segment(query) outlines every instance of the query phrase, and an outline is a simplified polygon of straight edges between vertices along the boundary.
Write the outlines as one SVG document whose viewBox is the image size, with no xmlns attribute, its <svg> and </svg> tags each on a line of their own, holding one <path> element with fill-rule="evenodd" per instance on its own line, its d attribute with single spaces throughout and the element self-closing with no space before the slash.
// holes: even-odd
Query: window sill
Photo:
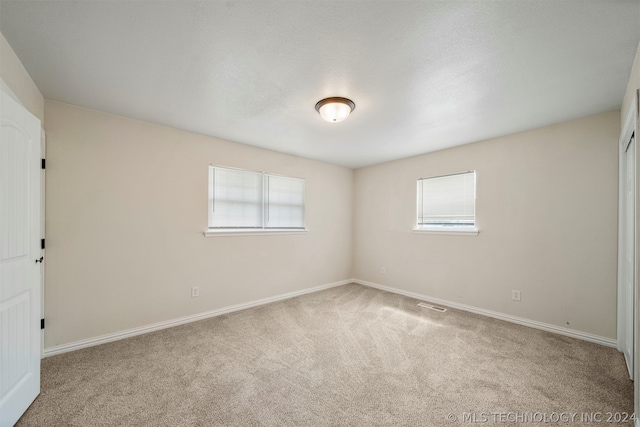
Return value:
<svg viewBox="0 0 640 427">
<path fill-rule="evenodd" d="M 479 234 L 479 230 L 475 227 L 427 227 L 423 228 L 414 228 L 413 231 L 414 233 L 427 234 L 433 234 L 456 235 L 469 235 L 476 236 Z"/>
<path fill-rule="evenodd" d="M 236 229 L 207 230 L 203 233 L 205 237 L 236 236 L 245 236 L 268 235 L 283 235 L 304 234 L 308 232 L 308 229 L 303 229 Z"/>
</svg>

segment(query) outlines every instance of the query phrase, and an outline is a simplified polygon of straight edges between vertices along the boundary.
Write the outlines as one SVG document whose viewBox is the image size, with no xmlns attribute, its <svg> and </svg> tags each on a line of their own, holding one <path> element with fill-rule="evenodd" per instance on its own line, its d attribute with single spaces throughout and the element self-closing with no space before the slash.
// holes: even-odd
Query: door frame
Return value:
<svg viewBox="0 0 640 427">
<path fill-rule="evenodd" d="M 46 236 L 45 227 L 46 205 L 45 207 L 46 197 L 46 169 L 43 167 L 40 172 L 40 217 L 41 215 L 40 228 L 41 238 L 44 242 Z M 45 318 L 45 284 L 46 258 L 45 253 L 46 249 L 42 248 L 40 252 L 44 258 L 44 262 L 40 263 L 41 276 L 41 283 L 40 296 L 41 300 L 40 317 L 43 321 Z M 42 122 L 41 133 L 41 159 L 46 159 L 46 134 Z M 41 340 L 40 353 L 40 358 L 44 358 L 45 334 L 45 328 L 41 327 L 41 332 L 40 336 Z"/>
<path fill-rule="evenodd" d="M 626 360 L 631 380 L 635 377 L 634 373 L 637 369 L 636 357 L 637 353 L 637 343 L 636 334 L 638 305 L 636 300 L 638 293 L 637 261 L 638 249 L 638 225 L 636 219 L 634 242 L 635 261 L 634 266 L 634 290 L 633 319 L 627 319 L 627 314 L 625 308 L 625 267 L 624 250 L 625 218 L 624 205 L 626 186 L 626 153 L 629 142 L 635 133 L 636 139 L 635 159 L 631 159 L 634 170 L 635 180 L 634 188 L 636 211 L 638 206 L 638 167 L 637 132 L 636 134 L 637 120 L 636 102 L 634 102 L 628 113 L 623 126 L 619 140 L 619 176 L 618 221 L 618 263 L 617 286 L 617 347 L 619 351 L 624 352 L 626 345 L 627 328 L 633 328 L 633 344 L 631 360 Z"/>
<path fill-rule="evenodd" d="M 638 290 L 638 279 L 637 268 L 639 257 L 637 250 L 638 237 L 640 233 L 640 217 L 636 211 L 636 274 L 635 291 L 636 297 L 634 303 L 635 318 L 634 322 L 635 330 L 635 347 L 634 364 L 636 367 L 632 380 L 634 381 L 634 414 L 636 414 L 635 426 L 640 427 L 640 417 L 637 416 L 640 414 L 640 352 L 638 351 L 640 339 L 640 316 L 638 312 L 640 308 L 640 294 Z M 622 135 L 631 135 L 629 129 L 632 129 L 635 135 L 636 143 L 636 171 L 640 170 L 638 166 L 638 139 L 640 136 L 638 133 L 639 125 L 640 101 L 640 89 L 637 89 L 622 131 Z M 636 190 L 640 189 L 640 178 L 636 172 Z M 639 195 L 640 191 L 636 191 L 636 206 L 640 206 L 639 201 Z"/>
<path fill-rule="evenodd" d="M 624 294 L 623 290 L 624 282 L 623 267 L 624 261 L 623 256 L 623 213 L 624 167 L 625 149 L 632 136 L 635 135 L 636 152 L 636 158 L 633 163 L 636 171 L 635 190 L 636 216 L 635 221 L 635 273 L 634 291 L 635 295 L 633 304 L 634 318 L 632 324 L 634 328 L 633 367 L 633 373 L 631 378 L 634 382 L 634 414 L 640 414 L 640 355 L 638 349 L 640 338 L 640 316 L 638 315 L 640 295 L 638 288 L 638 237 L 640 230 L 640 218 L 638 214 L 640 181 L 638 160 L 639 156 L 638 151 L 638 118 L 640 90 L 636 93 L 629 110 L 624 120 L 619 141 L 619 171 L 618 250 L 617 305 L 617 332 L 618 350 L 624 351 L 624 334 L 626 326 L 624 325 L 625 317 L 623 313 L 624 302 L 623 298 Z M 635 426 L 640 427 L 640 418 L 635 420 Z"/>
</svg>

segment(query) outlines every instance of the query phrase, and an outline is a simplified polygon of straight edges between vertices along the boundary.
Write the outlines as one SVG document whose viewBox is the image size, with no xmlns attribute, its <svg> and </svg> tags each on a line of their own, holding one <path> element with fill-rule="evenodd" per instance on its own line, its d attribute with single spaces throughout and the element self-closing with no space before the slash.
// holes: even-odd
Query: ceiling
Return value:
<svg viewBox="0 0 640 427">
<path fill-rule="evenodd" d="M 477 1 L 16 1 L 0 0 L 0 28 L 45 98 L 353 168 L 360 167 L 539 127 L 620 108 L 640 35 L 640 1 L 543 0 Z M 325 123 L 313 108 L 318 100 L 331 96 L 350 97 L 357 105 L 351 116 L 342 123 Z"/>
</svg>

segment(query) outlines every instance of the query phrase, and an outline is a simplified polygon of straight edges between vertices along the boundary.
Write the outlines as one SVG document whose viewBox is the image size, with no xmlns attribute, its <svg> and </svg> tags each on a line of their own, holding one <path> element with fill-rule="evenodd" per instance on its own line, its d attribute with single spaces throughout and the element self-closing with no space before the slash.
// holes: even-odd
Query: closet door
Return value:
<svg viewBox="0 0 640 427">
<path fill-rule="evenodd" d="M 635 136 L 633 134 L 624 150 L 621 174 L 621 218 L 620 243 L 621 253 L 619 254 L 621 266 L 621 276 L 619 280 L 619 309 L 622 313 L 618 339 L 628 367 L 630 378 L 633 378 L 634 366 L 635 311 L 636 249 L 636 231 L 635 227 L 636 215 L 636 145 Z"/>
</svg>

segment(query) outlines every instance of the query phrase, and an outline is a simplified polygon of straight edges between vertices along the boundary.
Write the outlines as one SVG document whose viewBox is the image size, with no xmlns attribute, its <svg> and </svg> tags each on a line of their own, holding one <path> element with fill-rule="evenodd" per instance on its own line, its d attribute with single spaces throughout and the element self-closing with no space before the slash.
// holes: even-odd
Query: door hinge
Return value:
<svg viewBox="0 0 640 427">
<path fill-rule="evenodd" d="M 41 239 L 41 249 L 45 249 L 45 239 L 43 239 L 45 238 Z"/>
<path fill-rule="evenodd" d="M 45 320 L 43 317 L 41 320 L 41 329 L 45 329 Z"/>
<path fill-rule="evenodd" d="M 46 167 L 46 159 L 42 158 L 44 159 L 41 159 L 41 169 L 45 169 Z"/>
</svg>

